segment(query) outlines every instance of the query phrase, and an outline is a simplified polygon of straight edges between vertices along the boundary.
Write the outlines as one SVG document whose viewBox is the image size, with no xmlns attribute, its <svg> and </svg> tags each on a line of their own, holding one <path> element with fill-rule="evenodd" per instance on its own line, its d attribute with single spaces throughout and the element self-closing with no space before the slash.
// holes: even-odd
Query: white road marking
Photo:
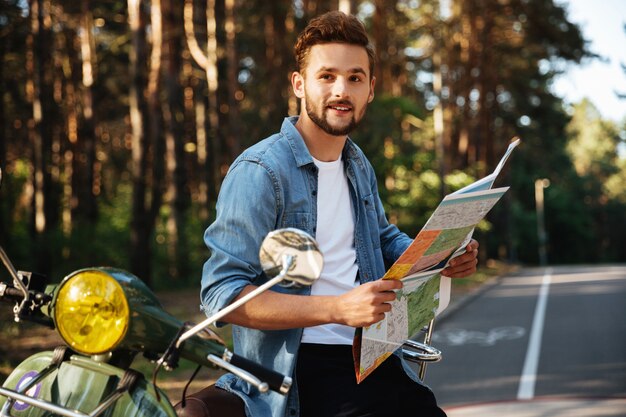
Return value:
<svg viewBox="0 0 626 417">
<path fill-rule="evenodd" d="M 552 275 L 552 268 L 547 268 L 544 274 L 534 315 L 529 341 L 517 396 L 518 399 L 532 399 L 534 395 L 537 371 L 540 353 L 542 335 L 545 319 L 545 315 L 548 296 Z"/>
<path fill-rule="evenodd" d="M 460 329 L 451 329 L 439 331 L 433 334 L 433 341 L 453 346 L 460 346 L 472 343 L 487 347 L 493 346 L 500 341 L 505 341 L 517 339 L 522 337 L 526 334 L 526 330 L 522 327 L 518 326 L 504 326 L 493 328 L 485 332 L 479 331 Z"/>
</svg>

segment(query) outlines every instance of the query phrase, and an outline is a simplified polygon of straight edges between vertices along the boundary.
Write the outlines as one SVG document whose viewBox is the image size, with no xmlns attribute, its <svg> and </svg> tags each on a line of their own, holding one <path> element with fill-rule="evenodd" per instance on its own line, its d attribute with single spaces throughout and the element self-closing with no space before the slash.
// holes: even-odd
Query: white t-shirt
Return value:
<svg viewBox="0 0 626 417">
<path fill-rule="evenodd" d="M 358 284 L 356 280 L 358 268 L 356 261 L 356 250 L 354 244 L 354 218 L 349 186 L 344 170 L 344 164 L 342 159 L 330 162 L 323 162 L 313 159 L 318 169 L 317 216 L 316 240 L 324 257 L 324 265 L 320 278 L 312 284 L 311 295 L 340 295 L 352 289 Z M 352 344 L 355 328 L 338 324 L 327 324 L 304 329 L 302 342 L 308 343 L 331 344 Z"/>
</svg>

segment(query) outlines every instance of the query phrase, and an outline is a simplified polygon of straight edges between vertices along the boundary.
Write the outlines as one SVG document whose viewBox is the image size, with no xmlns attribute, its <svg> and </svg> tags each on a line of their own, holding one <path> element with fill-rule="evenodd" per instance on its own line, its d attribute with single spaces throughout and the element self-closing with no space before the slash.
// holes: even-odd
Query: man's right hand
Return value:
<svg viewBox="0 0 626 417">
<path fill-rule="evenodd" d="M 365 327 L 381 321 L 385 317 L 385 313 L 391 310 L 391 302 L 396 299 L 396 294 L 393 290 L 398 290 L 402 288 L 402 282 L 398 280 L 381 280 L 383 279 L 363 284 L 356 287 L 350 291 L 337 297 L 334 312 L 333 322 L 339 323 L 354 327 Z"/>
<path fill-rule="evenodd" d="M 385 317 L 385 313 L 391 310 L 391 303 L 396 297 L 394 290 L 402 289 L 402 282 L 395 280 L 378 280 L 360 285 L 349 291 L 339 296 L 318 296 L 285 294 L 269 290 L 259 295 L 223 318 L 226 322 L 260 330 L 276 330 L 308 327 L 331 323 L 343 324 L 354 327 L 365 327 L 378 322 Z M 244 288 L 235 300 L 239 299 L 255 289 L 255 286 L 250 285 Z"/>
</svg>

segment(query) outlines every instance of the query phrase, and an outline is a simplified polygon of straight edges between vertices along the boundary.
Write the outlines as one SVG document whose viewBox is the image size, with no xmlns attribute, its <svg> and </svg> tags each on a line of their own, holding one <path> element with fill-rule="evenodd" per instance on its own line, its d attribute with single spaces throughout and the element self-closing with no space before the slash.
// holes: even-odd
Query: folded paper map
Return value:
<svg viewBox="0 0 626 417">
<path fill-rule="evenodd" d="M 518 145 L 520 139 L 515 139 L 509 146 L 505 154 L 492 174 L 461 189 L 445 197 L 441 202 L 412 243 L 381 279 L 398 279 L 403 281 L 403 289 L 396 291 L 396 300 L 392 302 L 392 308 L 383 320 L 371 326 L 356 330 L 353 349 L 357 379 L 359 383 L 363 380 L 408 339 L 416 333 L 447 306 L 450 296 L 450 279 L 440 274 L 452 258 L 463 253 L 472 236 L 475 227 L 486 215 L 508 189 L 508 187 L 492 189 L 493 183 L 513 149 Z"/>
</svg>

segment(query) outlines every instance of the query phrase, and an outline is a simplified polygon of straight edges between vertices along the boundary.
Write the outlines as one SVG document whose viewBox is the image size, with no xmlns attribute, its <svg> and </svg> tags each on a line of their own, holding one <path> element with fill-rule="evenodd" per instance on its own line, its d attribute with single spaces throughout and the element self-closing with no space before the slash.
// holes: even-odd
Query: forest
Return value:
<svg viewBox="0 0 626 417">
<path fill-rule="evenodd" d="M 605 120 L 587 99 L 570 106 L 552 92 L 552 83 L 567 67 L 598 59 L 579 27 L 568 19 L 567 7 L 555 0 L 286 0 L 128 1 L 4 0 L 0 4 L 0 165 L 3 175 L 0 191 L 0 242 L 18 268 L 50 274 L 55 282 L 74 269 L 96 265 L 109 265 L 130 270 L 155 289 L 198 286 L 203 262 L 209 256 L 202 235 L 211 221 L 220 184 L 230 164 L 242 150 L 278 130 L 284 117 L 300 112 L 288 79 L 295 66 L 292 50 L 297 35 L 314 15 L 337 9 L 357 15 L 365 24 L 378 53 L 376 95 L 363 123 L 350 137 L 366 152 L 377 172 L 380 191 L 389 219 L 409 234 L 416 234 L 443 196 L 491 172 L 514 136 L 522 139 L 495 185 L 512 187 L 477 230 L 481 263 L 539 264 L 542 244 L 549 264 L 626 262 L 626 158 L 622 151 L 626 141 L 626 122 Z M 546 233 L 538 233 L 535 182 L 545 187 L 542 219 Z"/>
</svg>

